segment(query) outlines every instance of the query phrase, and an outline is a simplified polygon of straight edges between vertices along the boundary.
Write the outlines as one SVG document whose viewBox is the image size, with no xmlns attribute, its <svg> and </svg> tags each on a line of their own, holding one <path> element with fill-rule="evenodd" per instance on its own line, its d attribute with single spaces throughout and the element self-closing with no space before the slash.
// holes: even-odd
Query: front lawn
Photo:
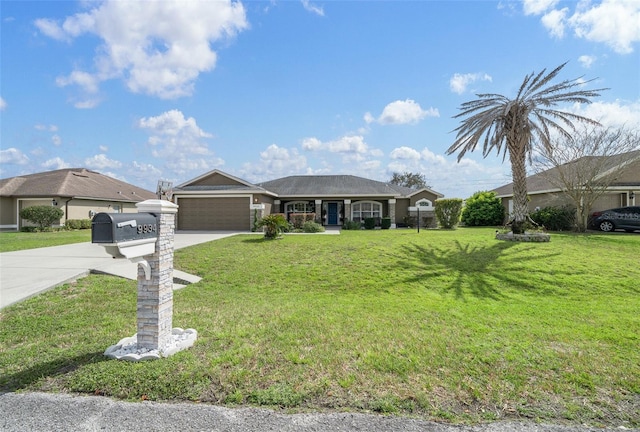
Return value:
<svg viewBox="0 0 640 432">
<path fill-rule="evenodd" d="M 0 311 L 0 391 L 29 390 L 82 392 L 135 400 L 186 400 L 228 405 L 276 406 L 290 410 L 339 410 L 411 415 L 440 421 L 469 422 L 527 418 L 545 422 L 640 427 L 640 269 L 638 262 L 640 235 L 554 234 L 550 243 L 527 244 L 496 241 L 493 229 L 460 229 L 453 231 L 435 230 L 343 231 L 341 235 L 285 236 L 283 240 L 265 241 L 254 236 L 237 236 L 176 251 L 176 268 L 202 276 L 204 280 L 174 293 L 174 326 L 199 330 L 196 346 L 167 359 L 143 363 L 120 362 L 102 357 L 104 348 L 136 332 L 136 282 L 96 274 Z"/>
<path fill-rule="evenodd" d="M 5 252 L 22 250 L 61 245 L 91 241 L 91 230 L 72 230 L 68 231 L 62 230 L 49 232 L 0 232 L 0 252 Z"/>
</svg>

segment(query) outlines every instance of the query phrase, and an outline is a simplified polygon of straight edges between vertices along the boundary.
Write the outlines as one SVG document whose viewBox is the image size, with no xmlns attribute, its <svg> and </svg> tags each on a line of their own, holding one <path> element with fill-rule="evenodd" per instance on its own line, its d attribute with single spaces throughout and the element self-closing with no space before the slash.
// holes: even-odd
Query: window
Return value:
<svg viewBox="0 0 640 432">
<path fill-rule="evenodd" d="M 416 202 L 416 206 L 417 206 L 421 207 L 419 208 L 432 209 L 433 205 L 431 201 L 426 199 L 421 199 Z"/>
<path fill-rule="evenodd" d="M 306 201 L 298 201 L 294 202 L 290 202 L 286 204 L 285 208 L 286 214 L 293 213 L 313 213 L 315 210 L 314 205 Z"/>
<path fill-rule="evenodd" d="M 382 204 L 378 202 L 368 201 L 363 201 L 352 204 L 352 220 L 357 221 L 361 221 L 367 218 L 380 218 L 382 215 Z"/>
</svg>

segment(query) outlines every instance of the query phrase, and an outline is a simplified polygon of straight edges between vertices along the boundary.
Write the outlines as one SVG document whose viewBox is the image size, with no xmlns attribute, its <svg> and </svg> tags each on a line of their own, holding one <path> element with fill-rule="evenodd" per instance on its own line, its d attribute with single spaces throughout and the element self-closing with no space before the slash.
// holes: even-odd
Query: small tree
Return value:
<svg viewBox="0 0 640 432">
<path fill-rule="evenodd" d="M 466 226 L 492 226 L 501 225 L 504 221 L 505 211 L 504 207 L 495 192 L 485 191 L 478 191 L 465 201 L 465 205 L 462 211 L 461 220 Z"/>
<path fill-rule="evenodd" d="M 284 216 L 280 214 L 271 214 L 273 215 L 268 215 L 260 219 L 256 225 L 258 229 L 264 227 L 264 239 L 274 239 L 278 238 L 287 227 L 288 223 Z"/>
<path fill-rule="evenodd" d="M 426 181 L 424 174 L 407 172 L 400 173 L 396 172 L 392 172 L 392 177 L 389 183 L 401 186 L 418 189 L 423 188 L 430 188 Z"/>
<path fill-rule="evenodd" d="M 64 211 L 58 207 L 48 206 L 33 206 L 22 209 L 20 212 L 20 217 L 28 221 L 37 225 L 39 230 L 44 230 L 50 228 L 54 221 L 59 221 L 64 214 Z"/>
<path fill-rule="evenodd" d="M 608 188 L 630 170 L 637 170 L 640 165 L 640 150 L 636 150 L 640 145 L 640 132 L 621 128 L 617 129 L 594 126 L 577 130 L 572 136 L 563 137 L 553 147 L 541 149 L 535 160 L 534 169 L 546 180 L 564 194 L 575 209 L 575 227 L 578 232 L 585 232 L 588 226 L 588 218 L 592 208 L 597 199 L 607 192 Z"/>
<path fill-rule="evenodd" d="M 462 206 L 462 199 L 456 198 L 451 199 L 438 199 L 435 203 L 435 214 L 439 225 L 443 228 L 450 229 L 454 228 L 459 223 Z"/>
</svg>

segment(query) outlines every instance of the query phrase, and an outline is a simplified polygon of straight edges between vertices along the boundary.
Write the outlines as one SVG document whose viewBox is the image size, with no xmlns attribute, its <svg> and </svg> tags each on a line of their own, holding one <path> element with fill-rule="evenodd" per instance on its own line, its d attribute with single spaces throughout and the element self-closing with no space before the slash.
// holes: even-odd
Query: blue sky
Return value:
<svg viewBox="0 0 640 432">
<path fill-rule="evenodd" d="M 570 1 L 249 1 L 9 1 L 1 0 L 0 174 L 2 178 L 68 167 L 86 167 L 154 191 L 160 178 L 179 184 L 216 168 L 255 183 L 295 174 L 353 174 L 387 182 L 394 171 L 422 172 L 433 189 L 450 197 L 468 198 L 474 191 L 490 189 L 510 182 L 510 166 L 498 155 L 467 154 L 461 161 L 444 153 L 454 140 L 459 106 L 479 93 L 515 94 L 525 75 L 568 62 L 559 79 L 594 79 L 587 88 L 610 88 L 590 105 L 563 107 L 613 126 L 640 127 L 640 1 Z"/>
</svg>

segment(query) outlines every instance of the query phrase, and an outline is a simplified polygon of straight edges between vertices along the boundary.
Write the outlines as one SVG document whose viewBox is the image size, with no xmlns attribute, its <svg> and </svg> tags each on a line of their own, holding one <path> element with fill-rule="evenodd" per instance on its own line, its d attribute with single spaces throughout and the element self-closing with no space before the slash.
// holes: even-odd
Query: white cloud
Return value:
<svg viewBox="0 0 640 432">
<path fill-rule="evenodd" d="M 437 109 L 433 108 L 429 108 L 428 110 L 423 110 L 419 104 L 413 100 L 409 99 L 403 100 L 397 100 L 386 105 L 378 119 L 375 119 L 372 114 L 368 112 L 363 116 L 366 123 L 378 122 L 383 125 L 388 125 L 415 124 L 426 117 L 439 117 L 439 113 Z"/>
<path fill-rule="evenodd" d="M 626 102 L 618 100 L 614 102 L 597 102 L 583 105 L 579 104 L 575 104 L 570 111 L 583 116 L 599 121 L 603 126 L 610 127 L 623 127 L 634 128 L 640 131 L 640 100 L 633 102 Z"/>
<path fill-rule="evenodd" d="M 0 98 L 0 111 L 4 111 L 7 107 L 8 106 L 5 100 L 1 97 Z"/>
<path fill-rule="evenodd" d="M 54 132 L 58 131 L 58 126 L 54 125 L 50 125 L 36 124 L 34 127 L 34 129 L 41 131 L 47 131 Z"/>
<path fill-rule="evenodd" d="M 401 159 L 405 160 L 409 159 L 418 160 L 420 159 L 420 153 L 415 149 L 404 146 L 402 147 L 396 148 L 391 151 L 389 155 L 390 159 Z"/>
<path fill-rule="evenodd" d="M 110 159 L 104 154 L 97 154 L 90 158 L 85 159 L 84 164 L 88 167 L 94 169 L 102 170 L 107 169 L 117 169 L 122 167 L 122 163 L 119 161 Z"/>
<path fill-rule="evenodd" d="M 106 153 L 109 149 L 109 147 L 104 145 L 100 145 L 99 148 L 100 151 L 104 153 Z"/>
<path fill-rule="evenodd" d="M 523 8 L 525 15 L 539 15 L 552 8 L 557 4 L 559 0 L 523 0 Z"/>
<path fill-rule="evenodd" d="M 477 81 L 492 81 L 492 77 L 485 73 L 469 73 L 465 74 L 455 73 L 449 82 L 451 91 L 455 93 L 460 94 L 464 93 L 469 85 Z"/>
<path fill-rule="evenodd" d="M 55 157 L 55 158 L 50 159 L 41 164 L 42 167 L 45 168 L 52 170 L 63 169 L 68 168 L 71 166 L 59 157 Z"/>
<path fill-rule="evenodd" d="M 173 110 L 162 113 L 158 116 L 139 119 L 138 125 L 140 128 L 149 130 L 151 136 L 147 142 L 153 149 L 151 154 L 155 157 L 169 157 L 173 158 L 196 154 L 201 155 L 206 155 L 210 153 L 207 145 L 202 140 L 213 136 L 199 128 L 194 118 L 190 117 L 186 119 L 181 111 L 177 110 Z"/>
<path fill-rule="evenodd" d="M 260 161 L 257 163 L 245 163 L 240 174 L 244 178 L 254 181 L 263 181 L 295 174 L 313 174 L 314 172 L 307 167 L 307 158 L 297 152 L 297 148 L 289 149 L 277 146 L 276 144 L 272 144 L 260 153 Z"/>
<path fill-rule="evenodd" d="M 225 162 L 219 158 L 213 158 L 207 159 L 203 158 L 183 157 L 179 157 L 174 159 L 168 159 L 165 165 L 172 175 L 178 177 L 183 178 L 186 176 L 192 176 L 194 172 L 206 172 L 211 170 L 214 168 L 223 166 Z"/>
<path fill-rule="evenodd" d="M 597 59 L 595 56 L 585 55 L 583 55 L 578 58 L 578 60 L 582 65 L 584 67 L 588 69 L 589 68 L 594 64 Z"/>
<path fill-rule="evenodd" d="M 604 0 L 599 4 L 588 8 L 583 11 L 579 10 L 569 19 L 569 23 L 574 29 L 576 36 L 592 41 L 601 42 L 607 44 L 617 53 L 626 54 L 633 52 L 632 43 L 640 41 L 640 2 L 633 0 Z"/>
<path fill-rule="evenodd" d="M 366 153 L 368 149 L 368 145 L 364 142 L 364 137 L 360 135 L 349 135 L 341 137 L 337 140 L 331 141 L 327 143 L 328 151 L 335 153 L 344 153 L 361 154 Z"/>
<path fill-rule="evenodd" d="M 565 26 L 565 18 L 568 12 L 568 8 L 564 8 L 557 10 L 553 10 L 543 15 L 541 21 L 543 25 L 549 32 L 551 36 L 560 39 L 564 38 Z"/>
<path fill-rule="evenodd" d="M 69 75 L 57 78 L 57 83 L 62 86 L 78 85 L 88 97 L 98 93 L 100 83 L 112 79 L 123 79 L 130 91 L 169 99 L 191 95 L 197 78 L 201 73 L 209 71 L 215 67 L 217 55 L 211 48 L 212 43 L 227 37 L 231 37 L 248 28 L 244 6 L 238 1 L 197 1 L 187 2 L 176 0 L 150 1 L 128 1 L 106 0 L 89 10 L 66 18 L 62 23 L 49 19 L 37 19 L 34 24 L 42 33 L 54 39 L 69 42 L 84 34 L 96 35 L 101 41 L 101 45 L 94 51 L 98 53 L 93 60 L 94 67 L 92 71 L 74 70 Z M 93 96 L 75 103 L 77 107 L 90 108 L 100 101 Z"/>
<path fill-rule="evenodd" d="M 12 147 L 5 150 L 0 150 L 0 163 L 5 164 L 25 165 L 29 162 L 29 158 L 23 153 L 18 149 Z"/>
<path fill-rule="evenodd" d="M 55 134 L 51 137 L 52 142 L 54 146 L 60 146 L 62 143 L 62 139 L 59 135 Z"/>
<path fill-rule="evenodd" d="M 420 152 L 422 160 L 429 162 L 431 164 L 446 165 L 447 161 L 444 156 L 435 154 L 430 150 L 427 148 L 425 148 Z"/>
<path fill-rule="evenodd" d="M 306 10 L 320 16 L 324 16 L 324 11 L 322 7 L 314 5 L 308 0 L 302 0 L 302 4 L 305 10 Z"/>
<path fill-rule="evenodd" d="M 163 175 L 179 178 L 192 175 L 192 172 L 207 171 L 225 164 L 224 160 L 214 156 L 205 140 L 213 135 L 206 132 L 199 127 L 193 117 L 185 118 L 182 112 L 178 110 L 171 110 L 154 117 L 141 118 L 138 122 L 138 127 L 148 130 L 150 134 L 147 144 L 151 147 L 151 156 L 165 159 L 165 167 L 169 172 Z"/>
<path fill-rule="evenodd" d="M 318 139 L 314 137 L 309 137 L 311 138 L 304 138 L 302 141 L 302 149 L 312 151 L 321 149 L 323 145 L 321 141 Z"/>
<path fill-rule="evenodd" d="M 568 8 L 555 9 L 556 0 L 524 0 L 523 5 L 524 15 L 542 15 L 541 22 L 553 37 L 563 38 L 566 25 L 571 27 L 577 37 L 596 42 L 604 43 L 620 54 L 628 54 L 633 52 L 633 44 L 640 41 L 640 3 L 636 0 L 603 0 L 595 5 L 589 1 L 576 2 L 575 10 L 571 16 Z"/>
<path fill-rule="evenodd" d="M 366 112 L 363 118 L 364 118 L 364 121 L 368 124 L 372 123 L 376 121 L 375 117 L 369 112 Z"/>
</svg>

